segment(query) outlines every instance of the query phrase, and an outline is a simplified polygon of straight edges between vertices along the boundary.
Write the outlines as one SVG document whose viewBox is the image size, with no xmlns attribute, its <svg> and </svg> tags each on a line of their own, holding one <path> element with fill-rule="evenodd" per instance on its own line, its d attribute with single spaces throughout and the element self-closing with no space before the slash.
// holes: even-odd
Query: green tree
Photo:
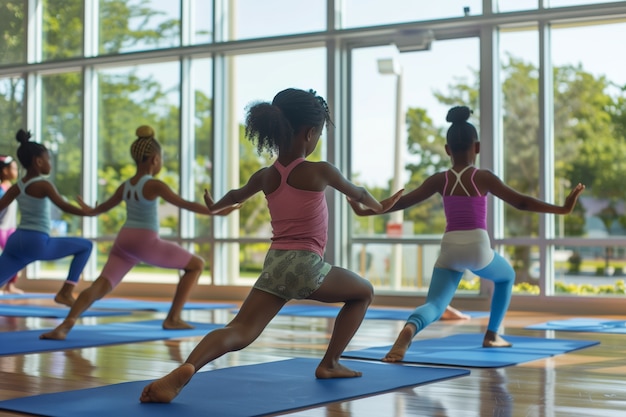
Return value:
<svg viewBox="0 0 626 417">
<path fill-rule="evenodd" d="M 173 46 L 177 45 L 180 37 L 180 19 L 170 19 L 160 20 L 166 14 L 153 8 L 152 0 L 137 0 L 133 1 L 117 0 L 100 0 L 100 37 L 99 54 L 115 54 L 131 50 L 150 49 Z"/>
<path fill-rule="evenodd" d="M 0 43 L 0 65 L 4 65 L 24 62 L 26 57 L 25 55 L 26 27 L 25 22 L 27 2 L 18 0 L 12 1 L 6 0 L 0 3 L 0 31 L 1 36 Z"/>
</svg>

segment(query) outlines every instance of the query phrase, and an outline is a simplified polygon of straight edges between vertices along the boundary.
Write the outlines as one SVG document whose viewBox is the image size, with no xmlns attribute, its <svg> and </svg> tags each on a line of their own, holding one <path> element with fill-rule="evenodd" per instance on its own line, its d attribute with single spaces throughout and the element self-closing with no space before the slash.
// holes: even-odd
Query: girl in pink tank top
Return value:
<svg viewBox="0 0 626 417">
<path fill-rule="evenodd" d="M 259 152 L 277 153 L 277 162 L 254 173 L 243 187 L 230 191 L 215 204 L 207 193 L 206 202 L 211 211 L 219 211 L 241 203 L 259 192 L 263 192 L 267 199 L 273 226 L 272 245 L 266 257 L 262 273 L 234 319 L 224 327 L 207 334 L 191 353 L 185 362 L 169 374 L 145 387 L 139 400 L 143 402 L 170 402 L 199 369 L 208 363 L 228 352 L 241 349 L 253 342 L 290 298 L 304 298 L 330 303 L 345 303 L 336 319 L 335 328 L 326 352 L 315 372 L 317 378 L 341 378 L 360 377 L 361 373 L 343 366 L 338 360 L 360 325 L 373 296 L 373 289 L 370 283 L 351 271 L 327 264 L 322 257 L 326 244 L 327 212 L 324 191 L 329 186 L 378 213 L 390 208 L 398 200 L 401 191 L 381 204 L 367 190 L 348 181 L 337 168 L 327 162 L 312 162 L 304 160 L 315 149 L 325 125 L 331 122 L 328 108 L 324 99 L 311 90 L 287 89 L 278 93 L 271 102 L 256 103 L 247 110 L 245 135 L 256 144 Z"/>
</svg>

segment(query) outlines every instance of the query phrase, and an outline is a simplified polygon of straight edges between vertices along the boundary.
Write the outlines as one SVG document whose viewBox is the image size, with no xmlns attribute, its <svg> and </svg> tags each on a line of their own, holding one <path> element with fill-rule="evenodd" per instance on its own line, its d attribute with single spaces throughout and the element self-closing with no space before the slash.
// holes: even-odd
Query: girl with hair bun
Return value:
<svg viewBox="0 0 626 417">
<path fill-rule="evenodd" d="M 91 254 L 92 244 L 89 240 L 77 237 L 50 237 L 51 220 L 50 215 L 50 201 L 67 213 L 82 216 L 92 215 L 84 208 L 75 206 L 67 202 L 58 192 L 55 187 L 46 177 L 51 171 L 50 154 L 44 145 L 30 140 L 31 133 L 20 129 L 15 136 L 20 144 L 17 151 L 18 159 L 27 173 L 10 187 L 0 200 L 0 210 L 4 209 L 17 199 L 21 218 L 16 230 L 9 238 L 0 258 L 0 285 L 2 285 L 27 265 L 35 261 L 52 260 L 73 256 L 67 278 L 63 285 L 54 298 L 57 303 L 71 306 L 75 301 L 72 293 Z"/>
<path fill-rule="evenodd" d="M 343 302 L 326 352 L 315 372 L 316 378 L 339 378 L 360 377 L 360 373 L 347 368 L 339 363 L 340 356 L 360 325 L 373 296 L 373 289 L 370 283 L 353 272 L 326 263 L 323 258 L 327 238 L 328 214 L 325 197 L 326 188 L 331 187 L 377 212 L 381 212 L 395 203 L 401 192 L 381 205 L 366 189 L 352 184 L 329 162 L 310 162 L 304 159 L 314 151 L 325 125 L 331 122 L 326 101 L 311 90 L 287 89 L 278 93 L 271 103 L 265 102 L 257 103 L 248 108 L 245 133 L 247 138 L 257 145 L 258 150 L 278 154 L 273 164 L 254 173 L 242 188 L 230 191 L 215 204 L 205 193 L 207 206 L 213 211 L 240 204 L 259 192 L 265 193 L 270 213 L 273 232 L 272 243 L 264 263 L 263 271 L 234 319 L 224 327 L 210 332 L 194 349 L 185 362 L 169 374 L 145 387 L 140 397 L 141 402 L 171 402 L 199 369 L 208 363 L 228 352 L 242 349 L 254 341 L 277 313 L 290 299 L 310 299 L 328 303 Z"/>
<path fill-rule="evenodd" d="M 136 173 L 120 185 L 114 194 L 106 201 L 90 210 L 90 214 L 97 215 L 106 212 L 124 201 L 126 206 L 127 215 L 125 223 L 118 233 L 108 258 L 99 277 L 86 289 L 82 291 L 63 322 L 51 331 L 39 336 L 43 339 L 51 339 L 64 340 L 81 314 L 95 302 L 111 292 L 134 266 L 141 262 L 162 268 L 175 269 L 183 271 L 169 311 L 162 325 L 163 329 L 188 329 L 194 327 L 181 319 L 182 310 L 204 268 L 204 260 L 175 243 L 163 240 L 159 236 L 158 203 L 160 198 L 180 208 L 204 215 L 214 214 L 225 215 L 238 207 L 229 207 L 219 212 L 210 210 L 205 205 L 183 199 L 166 184 L 154 177 L 160 172 L 163 163 L 161 146 L 154 136 L 154 130 L 149 126 L 141 126 L 136 129 L 136 138 L 130 147 L 130 153 L 136 164 Z M 87 209 L 90 208 L 79 199 L 79 203 Z"/>
<path fill-rule="evenodd" d="M 383 360 L 387 362 L 401 362 L 415 335 L 440 317 L 452 299 L 465 270 L 469 270 L 478 276 L 494 282 L 494 291 L 492 296 L 490 317 L 483 341 L 483 347 L 508 347 L 512 345 L 497 334 L 510 302 L 515 275 L 513 268 L 504 258 L 492 249 L 487 229 L 487 197 L 489 193 L 520 210 L 542 213 L 567 214 L 571 212 L 585 187 L 579 182 L 566 198 L 563 206 L 554 205 L 520 193 L 508 186 L 489 170 L 479 169 L 474 166 L 480 147 L 477 130 L 468 120 L 472 112 L 466 105 L 449 109 L 446 119 L 451 125 L 447 132 L 445 149 L 450 158 L 452 166 L 449 170 L 435 174 L 428 178 L 416 189 L 402 196 L 387 212 L 402 210 L 422 202 L 437 193 L 442 195 L 447 225 L 442 240 L 440 254 L 435 264 L 431 281 L 425 304 L 415 309 L 400 332 L 394 344 Z M 351 202 L 355 214 L 363 216 L 377 214 Z"/>
</svg>

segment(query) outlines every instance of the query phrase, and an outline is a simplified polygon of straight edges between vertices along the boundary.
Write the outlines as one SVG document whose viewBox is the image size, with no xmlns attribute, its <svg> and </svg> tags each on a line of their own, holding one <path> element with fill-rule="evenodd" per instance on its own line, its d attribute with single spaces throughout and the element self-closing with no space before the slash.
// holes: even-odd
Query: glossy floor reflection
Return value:
<svg viewBox="0 0 626 417">
<path fill-rule="evenodd" d="M 475 416 L 518 417 L 626 416 L 626 335 L 524 330 L 525 326 L 550 320 L 563 319 L 568 317 L 522 312 L 509 312 L 505 321 L 505 334 L 591 340 L 600 340 L 600 345 L 574 352 L 516 366 L 497 369 L 472 369 L 469 376 L 288 413 L 281 415 L 304 417 L 338 417 Z M 0 357 L 0 400 L 38 394 L 106 385 L 129 381 L 154 379 L 169 371 L 188 355 L 200 338 L 191 338 L 118 345 L 35 354 Z M 278 316 L 255 343 L 242 351 L 230 353 L 207 366 L 206 370 L 294 357 L 320 357 L 325 349 L 333 323 L 333 319 Z M 350 350 L 392 343 L 403 323 L 395 321 L 366 320 L 349 346 Z M 442 337 L 461 332 L 482 332 L 488 319 L 473 319 L 468 321 L 442 321 L 435 323 L 420 334 L 420 338 Z M 58 323 L 56 319 L 0 317 L 0 332 L 53 327 Z M 185 312 L 186 320 L 225 323 L 233 316 L 229 310 L 196 311 Z M 164 313 L 139 312 L 130 316 L 87 318 L 82 323 L 90 324 L 164 317 Z M 21 414 L 0 411 L 0 416 L 16 416 Z"/>
</svg>

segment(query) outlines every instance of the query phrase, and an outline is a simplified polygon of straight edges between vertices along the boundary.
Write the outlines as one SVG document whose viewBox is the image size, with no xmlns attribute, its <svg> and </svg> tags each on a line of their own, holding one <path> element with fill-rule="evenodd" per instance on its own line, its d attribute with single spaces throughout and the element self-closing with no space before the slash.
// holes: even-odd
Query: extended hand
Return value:
<svg viewBox="0 0 626 417">
<path fill-rule="evenodd" d="M 355 214 L 359 216 L 366 216 L 376 214 L 372 209 L 366 208 L 361 204 L 357 201 L 350 198 L 351 197 L 346 197 L 348 202 L 352 208 Z"/>
<path fill-rule="evenodd" d="M 585 187 L 582 183 L 578 183 L 571 191 L 565 200 L 564 206 L 567 210 L 567 213 L 569 213 L 573 210 L 581 193 L 584 191 Z"/>
<path fill-rule="evenodd" d="M 392 196 L 380 201 L 381 206 L 381 210 L 376 210 L 369 208 L 364 207 L 361 203 L 348 197 L 347 199 L 353 210 L 357 215 L 362 216 L 367 216 L 371 215 L 384 213 L 391 209 L 395 204 L 402 196 L 404 189 L 401 189 Z"/>
<path fill-rule="evenodd" d="M 207 189 L 205 189 L 203 199 L 204 197 L 204 200 L 205 204 L 210 211 L 211 209 L 214 204 L 214 202 L 210 194 Z"/>
<path fill-rule="evenodd" d="M 205 189 L 204 196 L 204 201 L 207 207 L 211 212 L 212 215 L 224 216 L 229 214 L 235 210 L 239 209 L 243 205 L 240 203 L 232 205 L 216 210 L 214 201 L 208 190 Z"/>
<path fill-rule="evenodd" d="M 85 203 L 81 196 L 76 196 L 76 200 L 79 205 L 87 215 L 94 215 L 95 207 L 97 207 L 97 201 L 94 208 Z"/>
<path fill-rule="evenodd" d="M 391 196 L 386 199 L 380 201 L 381 204 L 383 208 L 382 213 L 386 212 L 394 206 L 398 200 L 402 197 L 402 193 L 404 192 L 404 189 L 401 189 Z"/>
</svg>

